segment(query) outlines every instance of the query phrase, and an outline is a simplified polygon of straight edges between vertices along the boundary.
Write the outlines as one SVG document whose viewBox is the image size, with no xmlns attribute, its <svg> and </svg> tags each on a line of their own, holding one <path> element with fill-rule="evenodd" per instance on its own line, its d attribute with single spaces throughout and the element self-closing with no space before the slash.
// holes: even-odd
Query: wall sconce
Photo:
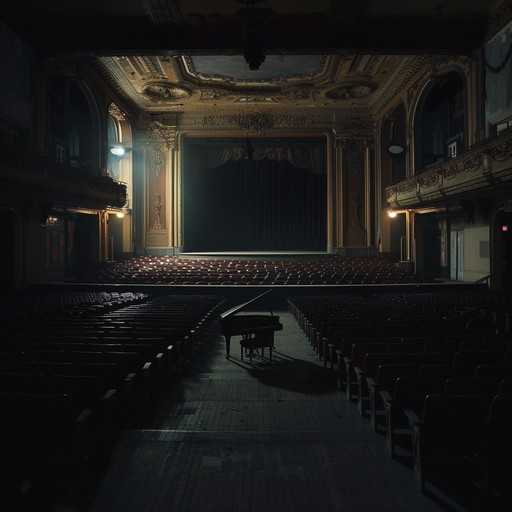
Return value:
<svg viewBox="0 0 512 512">
<path fill-rule="evenodd" d="M 406 145 L 404 144 L 405 143 L 393 141 L 395 142 L 390 142 L 387 146 L 387 151 L 389 156 L 396 158 L 403 156 L 406 150 Z"/>
<path fill-rule="evenodd" d="M 125 158 L 123 157 L 132 150 L 132 148 L 124 145 L 122 144 L 113 144 L 115 145 L 110 145 L 109 150 L 111 154 L 119 158 L 120 159 Z"/>
</svg>

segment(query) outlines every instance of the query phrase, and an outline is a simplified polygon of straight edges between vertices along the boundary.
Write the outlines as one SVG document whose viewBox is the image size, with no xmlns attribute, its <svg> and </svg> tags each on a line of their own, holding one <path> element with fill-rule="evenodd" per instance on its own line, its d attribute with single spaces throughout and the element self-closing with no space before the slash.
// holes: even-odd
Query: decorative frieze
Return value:
<svg viewBox="0 0 512 512">
<path fill-rule="evenodd" d="M 375 83 L 367 81 L 353 81 L 355 82 L 346 83 L 339 86 L 326 92 L 326 97 L 335 100 L 347 100 L 363 98 L 370 95 L 376 90 L 377 86 Z"/>
<path fill-rule="evenodd" d="M 274 115 L 267 111 L 252 111 L 238 115 L 211 116 L 204 116 L 197 120 L 196 126 L 205 128 L 232 127 L 239 128 L 252 135 L 262 135 L 267 133 L 273 129 L 280 127 L 297 127 L 306 126 L 312 124 L 312 117 L 305 115 L 296 116 L 290 115 Z"/>
<path fill-rule="evenodd" d="M 492 148 L 490 152 L 492 159 L 498 162 L 503 162 L 509 159 L 511 159 L 512 155 L 512 140 L 508 140 Z"/>
</svg>

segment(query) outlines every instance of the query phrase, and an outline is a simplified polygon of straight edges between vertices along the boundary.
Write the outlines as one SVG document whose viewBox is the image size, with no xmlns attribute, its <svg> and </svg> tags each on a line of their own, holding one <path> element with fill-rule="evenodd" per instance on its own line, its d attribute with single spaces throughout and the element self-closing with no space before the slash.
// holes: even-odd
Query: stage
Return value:
<svg viewBox="0 0 512 512">
<path fill-rule="evenodd" d="M 264 260 L 268 260 L 279 259 L 284 260 L 288 259 L 292 260 L 304 258 L 307 259 L 311 259 L 336 256 L 336 254 L 323 251 L 221 251 L 207 252 L 183 252 L 178 255 L 179 258 L 200 259 L 230 259 L 249 260 L 253 259 Z"/>
</svg>

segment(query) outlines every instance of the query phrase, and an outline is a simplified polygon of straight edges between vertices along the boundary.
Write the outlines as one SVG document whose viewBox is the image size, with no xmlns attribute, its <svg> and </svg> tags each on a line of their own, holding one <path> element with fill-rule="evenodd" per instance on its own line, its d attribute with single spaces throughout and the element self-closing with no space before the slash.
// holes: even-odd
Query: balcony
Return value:
<svg viewBox="0 0 512 512">
<path fill-rule="evenodd" d="M 18 197 L 29 197 L 39 201 L 50 202 L 57 206 L 77 208 L 100 209 L 122 208 L 126 202 L 127 196 L 126 185 L 115 181 L 108 177 L 90 173 L 78 167 L 52 160 L 39 153 L 23 148 L 0 144 L 0 181 L 3 191 Z"/>
<path fill-rule="evenodd" d="M 505 187 L 512 187 L 512 129 L 507 129 L 495 137 L 487 139 L 456 157 L 444 162 L 433 168 L 399 182 L 385 189 L 387 205 L 396 209 L 412 209 L 436 205 L 443 205 L 455 200 L 461 199 L 470 194 L 493 194 L 499 187 L 500 191 Z"/>
</svg>

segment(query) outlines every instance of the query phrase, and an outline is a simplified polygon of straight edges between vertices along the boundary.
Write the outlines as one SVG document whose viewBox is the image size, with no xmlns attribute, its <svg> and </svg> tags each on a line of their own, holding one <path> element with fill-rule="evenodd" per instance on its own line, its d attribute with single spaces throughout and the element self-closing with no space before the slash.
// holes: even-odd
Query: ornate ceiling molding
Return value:
<svg viewBox="0 0 512 512">
<path fill-rule="evenodd" d="M 335 100 L 352 100 L 366 97 L 372 94 L 377 88 L 377 84 L 367 81 L 357 81 L 348 82 L 326 92 L 326 97 Z"/>
<path fill-rule="evenodd" d="M 151 83 L 143 87 L 142 92 L 145 96 L 149 98 L 151 102 L 160 103 L 173 102 L 186 99 L 191 96 L 191 92 L 187 88 L 169 83 L 155 82 L 156 83 Z"/>
<path fill-rule="evenodd" d="M 410 84 L 416 81 L 416 77 L 420 75 L 421 71 L 428 65 L 428 56 L 418 56 L 416 57 L 405 57 L 395 69 L 385 85 L 381 87 L 380 93 L 377 97 L 375 102 L 372 106 L 372 110 L 374 118 L 379 119 L 391 108 L 399 101 Z"/>
</svg>

